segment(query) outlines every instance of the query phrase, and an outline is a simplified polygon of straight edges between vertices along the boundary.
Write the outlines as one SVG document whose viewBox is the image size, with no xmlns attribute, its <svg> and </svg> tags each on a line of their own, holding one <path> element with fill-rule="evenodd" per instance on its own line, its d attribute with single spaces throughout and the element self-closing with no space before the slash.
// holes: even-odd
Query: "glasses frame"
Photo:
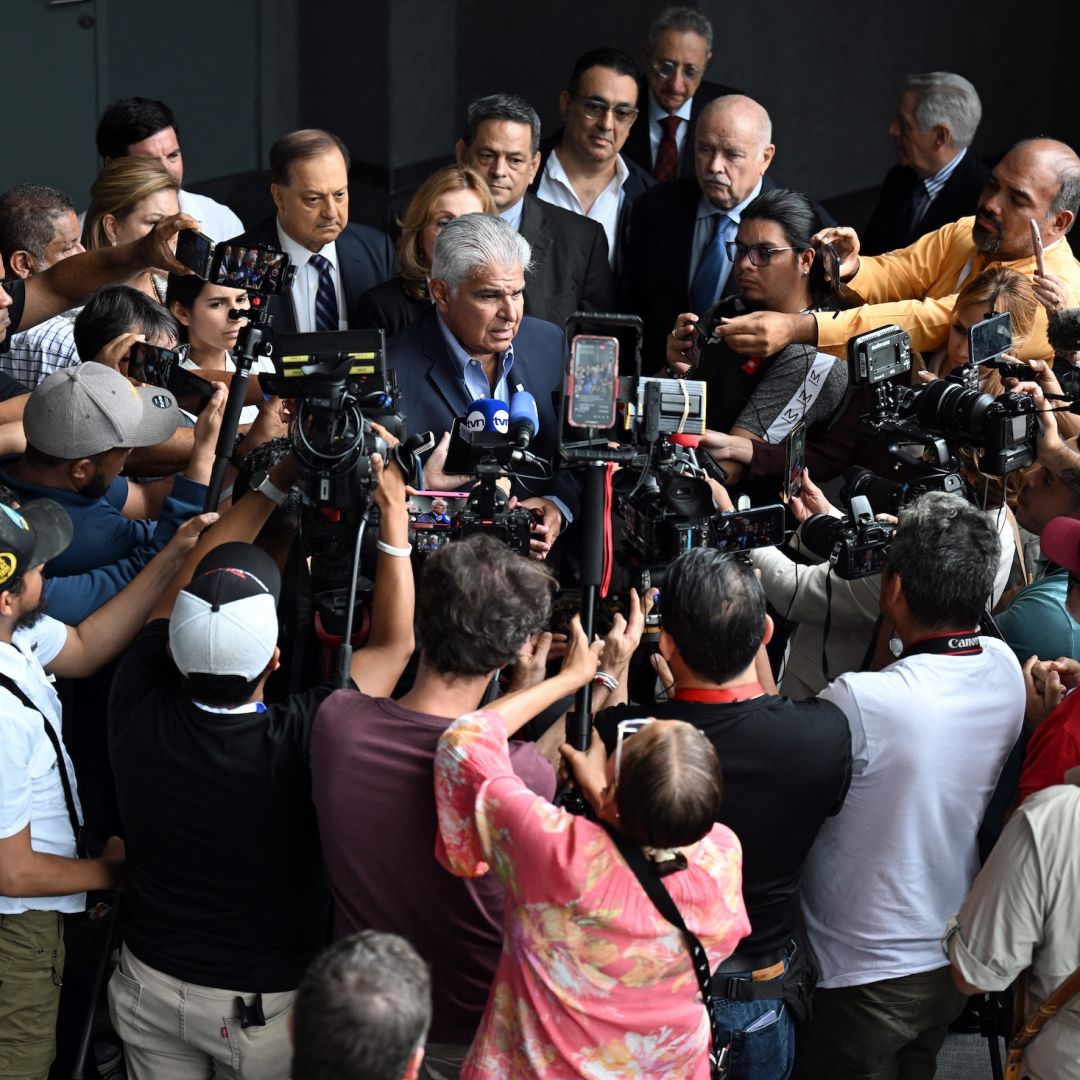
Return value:
<svg viewBox="0 0 1080 1080">
<path fill-rule="evenodd" d="M 655 718 L 637 718 L 620 721 L 617 726 L 617 737 L 615 751 L 613 782 L 615 787 L 618 787 L 621 765 L 622 747 L 625 740 L 655 721 Z"/>
<path fill-rule="evenodd" d="M 687 81 L 692 82 L 702 75 L 704 69 L 700 69 L 695 65 L 682 64 L 669 60 L 650 61 L 650 69 L 659 77 L 665 81 L 672 78 L 680 72 Z M 670 69 L 665 73 L 664 68 Z"/>
<path fill-rule="evenodd" d="M 779 252 L 800 250 L 792 246 L 780 247 L 774 247 L 766 245 L 744 245 L 736 240 L 725 241 L 727 253 L 731 262 L 734 266 L 744 254 L 748 257 L 751 265 L 759 268 L 768 267 L 771 263 L 772 256 Z M 764 261 L 758 260 L 764 255 Z"/>
<path fill-rule="evenodd" d="M 586 116 L 591 119 L 601 119 L 610 112 L 615 122 L 621 126 L 628 126 L 641 113 L 639 108 L 622 104 L 612 105 L 602 99 L 597 98 L 574 95 L 574 99 L 582 108 Z"/>
</svg>

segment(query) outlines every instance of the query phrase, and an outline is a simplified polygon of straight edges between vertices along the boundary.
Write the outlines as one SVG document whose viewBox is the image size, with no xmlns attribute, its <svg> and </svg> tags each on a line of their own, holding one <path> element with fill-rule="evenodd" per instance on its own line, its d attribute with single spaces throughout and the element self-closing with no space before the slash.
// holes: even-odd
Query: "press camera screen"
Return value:
<svg viewBox="0 0 1080 1080">
<path fill-rule="evenodd" d="M 714 521 L 713 548 L 724 553 L 734 553 L 767 546 L 778 546 L 784 543 L 784 508 L 780 503 L 721 515 Z"/>
</svg>

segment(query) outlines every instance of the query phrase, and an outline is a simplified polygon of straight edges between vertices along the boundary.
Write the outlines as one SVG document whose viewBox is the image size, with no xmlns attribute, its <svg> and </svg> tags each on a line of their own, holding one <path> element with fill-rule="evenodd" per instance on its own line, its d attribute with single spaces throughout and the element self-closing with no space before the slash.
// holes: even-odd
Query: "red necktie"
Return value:
<svg viewBox="0 0 1080 1080">
<path fill-rule="evenodd" d="M 673 115 L 668 115 L 659 120 L 664 131 L 658 147 L 654 169 L 654 175 L 657 181 L 667 181 L 675 178 L 678 164 L 678 148 L 676 140 L 676 133 L 682 121 L 680 117 Z"/>
</svg>

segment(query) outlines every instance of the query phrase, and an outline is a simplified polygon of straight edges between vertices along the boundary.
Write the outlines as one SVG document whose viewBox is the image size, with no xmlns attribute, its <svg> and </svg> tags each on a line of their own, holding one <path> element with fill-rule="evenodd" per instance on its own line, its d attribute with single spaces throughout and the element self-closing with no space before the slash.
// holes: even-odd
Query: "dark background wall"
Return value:
<svg viewBox="0 0 1080 1080">
<path fill-rule="evenodd" d="M 0 29 L 9 61 L 0 187 L 30 179 L 66 187 L 81 205 L 97 166 L 92 140 L 93 119 L 106 103 L 128 93 L 161 97 L 173 104 L 182 125 L 188 185 L 234 201 L 245 218 L 268 208 L 262 177 L 269 142 L 284 130 L 307 125 L 330 127 L 346 139 L 355 157 L 353 217 L 379 224 L 387 190 L 408 188 L 452 150 L 468 100 L 491 91 L 519 92 L 535 105 L 548 129 L 558 124 L 557 98 L 577 54 L 600 43 L 620 46 L 637 55 L 648 23 L 663 3 L 638 0 L 599 4 L 573 0 L 491 3 L 467 0 L 81 0 L 56 7 L 47 0 L 2 0 Z M 991 158 L 1027 134 L 1054 134 L 1080 147 L 1080 109 L 1076 108 L 1071 45 L 1080 36 L 1080 5 L 1073 0 L 1046 0 L 1031 15 L 1006 0 L 902 0 L 898 3 L 789 0 L 738 4 L 701 0 L 700 6 L 717 28 L 711 77 L 742 88 L 767 106 L 775 122 L 775 176 L 826 201 L 874 187 L 894 159 L 885 131 L 904 73 L 941 68 L 967 75 L 980 90 L 985 112 L 974 150 Z"/>
</svg>

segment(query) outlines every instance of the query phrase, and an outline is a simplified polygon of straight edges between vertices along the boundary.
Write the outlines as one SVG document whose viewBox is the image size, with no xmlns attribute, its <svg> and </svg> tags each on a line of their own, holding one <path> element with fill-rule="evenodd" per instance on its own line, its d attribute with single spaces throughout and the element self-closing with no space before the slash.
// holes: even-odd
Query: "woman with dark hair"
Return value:
<svg viewBox="0 0 1080 1080">
<path fill-rule="evenodd" d="M 435 240 L 446 222 L 464 214 L 480 212 L 494 214 L 496 208 L 486 182 L 479 173 L 469 167 L 453 165 L 439 170 L 425 181 L 411 199 L 400 221 L 402 230 L 398 245 L 398 255 L 401 271 L 397 276 L 370 289 L 359 298 L 356 309 L 364 327 L 384 329 L 388 338 L 422 315 L 432 303 L 427 286 Z"/>
<path fill-rule="evenodd" d="M 800 420 L 810 426 L 827 424 L 842 400 L 847 386 L 847 365 L 809 345 L 793 344 L 770 356 L 748 358 L 734 353 L 722 340 L 710 336 L 699 350 L 694 347 L 701 338 L 696 313 L 681 313 L 668 339 L 667 360 L 671 374 L 704 380 L 708 386 L 708 428 L 763 443 L 781 443 Z M 798 192 L 775 188 L 760 195 L 743 210 L 736 238 L 727 245 L 738 296 L 721 302 L 699 322 L 711 331 L 724 319 L 751 309 L 795 313 L 821 310 L 834 297 L 826 263 L 830 252 L 811 238 L 823 227 L 811 201 Z M 739 480 L 744 467 L 738 460 L 723 463 L 731 481 Z"/>
<path fill-rule="evenodd" d="M 247 290 L 234 286 L 211 283 L 195 275 L 169 274 L 166 295 L 166 304 L 181 326 L 183 367 L 199 372 L 212 381 L 220 371 L 236 371 L 232 354 L 241 330 L 249 321 L 244 317 L 232 318 L 229 312 L 246 310 L 251 306 Z M 252 373 L 273 373 L 275 369 L 272 359 L 259 356 L 251 366 Z M 255 404 L 244 405 L 240 418 L 240 424 L 252 424 L 258 417 L 259 407 Z"/>
<path fill-rule="evenodd" d="M 684 936 L 662 916 L 620 850 L 638 848 L 663 884 L 689 929 L 700 939 L 712 971 L 750 930 L 741 894 L 741 851 L 735 835 L 717 822 L 722 784 L 716 751 L 702 733 L 683 721 L 624 721 L 612 762 L 607 761 L 602 741 L 594 736 L 587 755 L 565 745 L 560 749 L 598 820 L 576 816 L 533 794 L 513 772 L 505 740 L 528 720 L 595 678 L 601 643 L 590 647 L 576 617 L 561 673 L 529 689 L 504 696 L 493 708 L 459 717 L 440 738 L 435 763 L 440 859 L 458 876 L 479 876 L 490 868 L 506 888 L 504 947 L 483 1020 L 461 1072 L 462 1080 L 503 1080 L 507 1077 L 666 1076 L 708 1080 L 710 1029 Z"/>
</svg>

